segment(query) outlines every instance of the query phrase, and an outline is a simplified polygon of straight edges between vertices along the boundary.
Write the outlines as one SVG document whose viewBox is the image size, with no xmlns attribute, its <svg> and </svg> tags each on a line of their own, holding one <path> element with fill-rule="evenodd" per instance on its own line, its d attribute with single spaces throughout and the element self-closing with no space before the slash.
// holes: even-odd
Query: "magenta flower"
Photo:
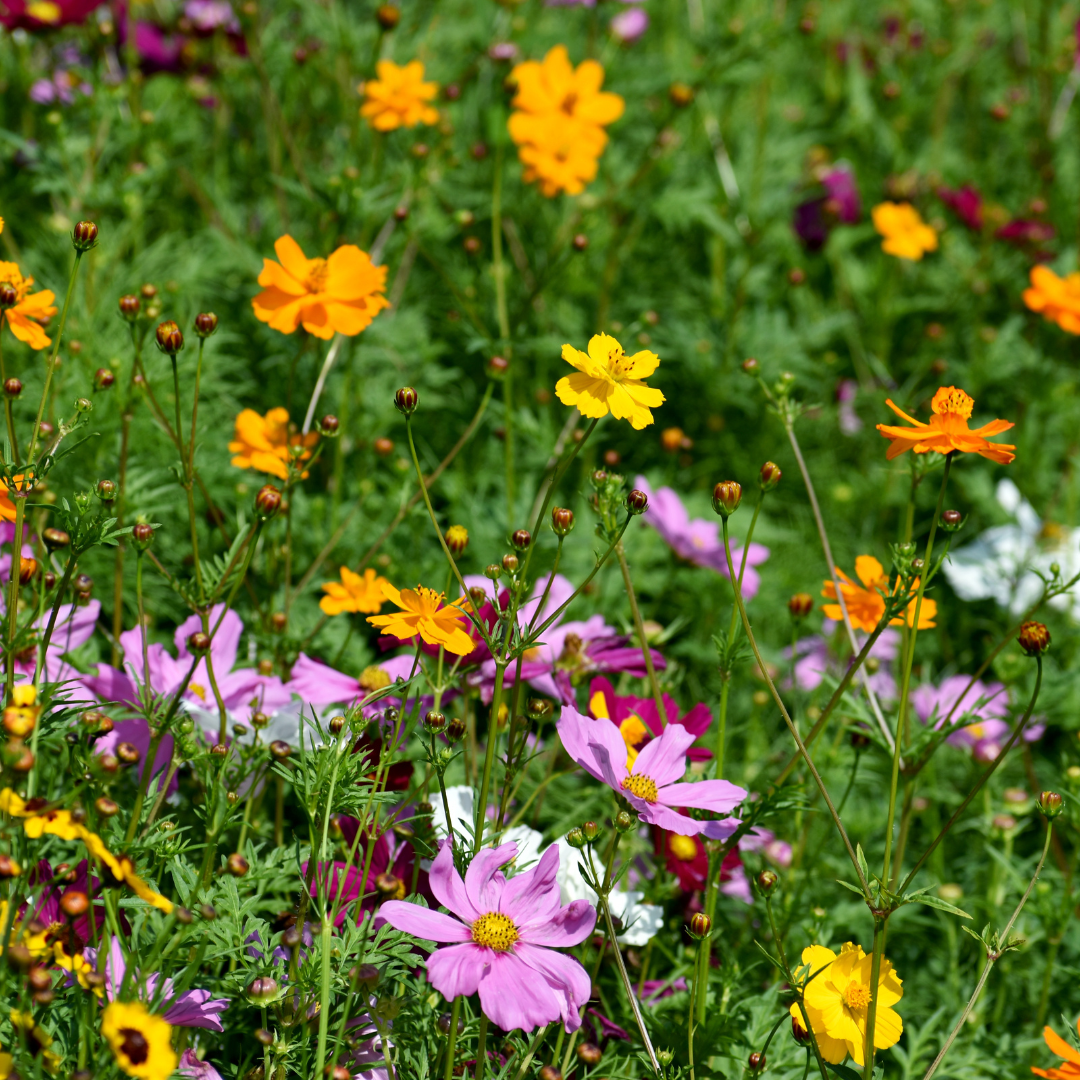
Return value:
<svg viewBox="0 0 1080 1080">
<path fill-rule="evenodd" d="M 836 392 L 836 399 L 838 403 L 839 426 L 842 433 L 849 436 L 854 436 L 863 428 L 863 422 L 855 411 L 854 404 L 858 390 L 858 381 L 851 379 L 842 379 L 838 384 Z"/>
<path fill-rule="evenodd" d="M 397 929 L 448 947 L 438 948 L 426 961 L 427 977 L 432 986 L 447 999 L 478 992 L 483 1012 L 501 1029 L 530 1031 L 562 1018 L 567 1032 L 577 1031 L 592 988 L 589 977 L 577 960 L 554 950 L 579 945 L 594 930 L 597 912 L 586 900 L 576 900 L 563 908 L 557 878 L 559 846 L 551 845 L 535 867 L 508 879 L 500 870 L 518 855 L 515 842 L 483 849 L 472 859 L 463 881 L 454 866 L 451 846 L 445 842 L 433 863 L 429 878 L 431 890 L 450 915 L 402 901 L 387 901 L 380 909 L 380 917 Z"/>
<path fill-rule="evenodd" d="M 706 567 L 728 576 L 727 560 L 717 520 L 690 519 L 687 510 L 673 489 L 665 487 L 653 492 L 644 476 L 637 476 L 634 485 L 648 496 L 649 506 L 643 516 L 645 523 L 655 528 L 667 544 L 682 558 L 696 565 Z M 748 551 L 746 569 L 741 580 L 744 600 L 752 599 L 758 590 L 761 579 L 755 569 L 769 557 L 769 549 L 757 543 L 751 543 Z M 731 546 L 732 561 L 737 569 L 742 563 L 742 546 L 732 539 Z"/>
<path fill-rule="evenodd" d="M 840 677 L 852 658 L 849 654 L 844 662 L 831 652 L 827 636 L 811 635 L 797 641 L 795 645 L 795 680 L 800 689 L 811 691 L 818 687 L 826 673 Z M 872 691 L 881 699 L 894 700 L 898 693 L 893 668 L 900 641 L 899 630 L 885 629 L 870 651 L 870 657 L 879 662 L 878 670 L 869 674 L 864 667 L 857 677 L 860 682 L 865 678 Z M 839 624 L 826 618 L 823 629 L 828 636 Z M 863 635 L 856 633 L 856 640 L 860 650 L 864 641 Z M 784 649 L 785 657 L 791 658 L 791 646 Z M 790 686 L 790 678 L 784 684 Z"/>
<path fill-rule="evenodd" d="M 189 1080 L 223 1080 L 220 1073 L 209 1063 L 199 1058 L 193 1049 L 187 1048 L 181 1056 L 177 1074 Z"/>
<path fill-rule="evenodd" d="M 861 201 L 852 171 L 844 164 L 820 172 L 817 178 L 824 192 L 797 205 L 793 217 L 793 229 L 806 248 L 811 251 L 818 251 L 824 244 L 832 227 L 837 224 L 856 224 L 861 216 Z"/>
<path fill-rule="evenodd" d="M 616 15 L 609 24 L 609 29 L 613 37 L 622 44 L 632 44 L 645 34 L 649 24 L 649 18 L 646 12 L 639 8 L 629 8 Z"/>
<path fill-rule="evenodd" d="M 415 656 L 403 655 L 386 659 L 368 668 L 357 678 L 338 671 L 326 664 L 300 653 L 292 669 L 287 689 L 298 696 L 305 705 L 320 708 L 332 705 L 348 706 L 361 700 L 373 692 L 401 678 L 406 681 L 413 672 Z M 389 705 L 400 706 L 400 700 L 394 697 L 385 697 L 364 707 L 364 715 L 370 717 L 382 713 Z"/>
<path fill-rule="evenodd" d="M 958 189 L 951 189 L 943 186 L 937 189 L 939 199 L 952 209 L 968 229 L 975 232 L 981 232 L 983 225 L 982 195 L 971 185 L 965 185 Z"/>
<path fill-rule="evenodd" d="M 747 796 L 747 791 L 721 779 L 681 782 L 686 770 L 687 752 L 697 736 L 679 724 L 669 724 L 660 736 L 647 742 L 639 753 L 630 748 L 619 729 L 607 719 L 594 720 L 582 715 L 570 706 L 564 706 L 557 727 L 562 742 L 569 755 L 591 775 L 605 783 L 630 803 L 643 821 L 683 836 L 703 835 L 720 839 L 730 836 L 739 823 L 732 818 L 716 821 L 697 820 L 679 813 L 677 807 L 706 810 L 719 814 L 730 814 Z"/>
</svg>

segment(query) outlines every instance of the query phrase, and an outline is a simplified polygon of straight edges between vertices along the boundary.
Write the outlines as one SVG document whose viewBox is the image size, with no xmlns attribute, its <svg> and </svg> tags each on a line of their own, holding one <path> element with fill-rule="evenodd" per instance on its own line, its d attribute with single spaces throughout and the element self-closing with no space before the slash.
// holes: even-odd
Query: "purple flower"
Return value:
<svg viewBox="0 0 1080 1080">
<path fill-rule="evenodd" d="M 562 1018 L 568 1033 L 581 1027 L 580 1009 L 586 1006 L 591 992 L 590 979 L 582 966 L 573 958 L 553 950 L 574 947 L 586 939 L 595 927 L 596 911 L 585 899 L 562 906 L 557 878 L 559 847 L 552 844 L 535 867 L 507 879 L 500 870 L 516 857 L 518 849 L 515 842 L 481 850 L 471 862 L 463 880 L 454 866 L 451 846 L 445 842 L 432 865 L 429 881 L 433 894 L 451 915 L 402 901 L 386 901 L 380 909 L 380 917 L 397 929 L 449 947 L 439 948 L 426 960 L 428 982 L 447 999 L 478 992 L 484 1015 L 505 1031 L 520 1029 L 527 1032 Z"/>
<path fill-rule="evenodd" d="M 137 969 L 134 973 L 134 984 L 141 987 L 142 997 L 147 1003 L 158 1002 L 158 1009 L 165 1008 L 164 1019 L 174 1026 L 197 1027 L 220 1032 L 224 1030 L 218 1015 L 230 1007 L 228 999 L 212 999 L 209 991 L 197 989 L 176 994 L 173 981 L 169 978 L 161 979 L 157 972 L 144 977 Z M 124 981 L 126 966 L 119 941 L 111 936 L 105 964 L 105 992 L 109 1002 L 116 998 Z M 84 957 L 93 966 L 97 966 L 98 951 L 89 947 L 84 950 Z"/>
<path fill-rule="evenodd" d="M 635 486 L 648 496 L 649 505 L 643 516 L 644 521 L 656 530 L 677 555 L 693 564 L 710 568 L 728 577 L 727 560 L 717 520 L 691 519 L 677 492 L 665 486 L 653 492 L 644 476 L 635 478 Z M 752 599 L 758 590 L 761 579 L 754 568 L 769 558 L 769 549 L 757 543 L 750 543 L 746 567 L 741 583 L 744 600 Z M 742 546 L 732 539 L 731 546 L 731 559 L 737 571 L 742 559 Z"/>
<path fill-rule="evenodd" d="M 1010 727 L 1005 718 L 1007 714 L 1007 696 L 1005 687 L 999 683 L 986 684 L 977 679 L 968 691 L 964 692 L 971 680 L 966 674 L 947 677 L 938 687 L 928 684 L 919 685 L 912 692 L 909 699 L 922 723 L 933 723 L 934 729 L 941 729 L 952 711 L 951 726 L 968 717 L 975 718 L 976 722 L 952 732 L 945 740 L 956 746 L 969 747 L 984 757 L 991 744 L 999 747 L 1010 736 Z M 989 755 L 988 761 L 997 756 L 996 752 Z"/>
<path fill-rule="evenodd" d="M 863 428 L 863 422 L 855 411 L 853 404 L 857 395 L 858 387 L 857 381 L 853 379 L 843 379 L 838 384 L 836 394 L 839 407 L 839 426 L 842 433 L 849 436 L 857 434 Z"/>
<path fill-rule="evenodd" d="M 958 189 L 950 189 L 944 186 L 937 189 L 938 198 L 953 210 L 968 229 L 974 232 L 981 232 L 983 226 L 982 195 L 971 185 L 965 185 Z"/>
<path fill-rule="evenodd" d="M 852 171 L 845 165 L 838 165 L 822 173 L 818 178 L 824 193 L 804 201 L 796 206 L 793 219 L 793 228 L 806 247 L 812 251 L 819 250 L 824 244 L 834 224 L 856 224 L 861 218 L 861 201 Z"/>
<path fill-rule="evenodd" d="M 220 1073 L 206 1061 L 200 1060 L 193 1049 L 187 1048 L 181 1056 L 177 1075 L 194 1080 L 223 1080 Z"/>
<path fill-rule="evenodd" d="M 352 1054 L 347 1063 L 354 1075 L 354 1080 L 394 1080 L 386 1066 L 383 1048 L 383 1037 L 369 1012 L 365 1012 L 349 1022 L 347 1026 L 352 1032 L 352 1039 L 355 1043 Z M 388 1047 L 392 1047 L 393 1043 L 387 1038 L 386 1043 Z M 370 1003 L 375 1004 L 376 1000 L 373 996 Z M 385 1027 L 391 1026 L 388 1020 Z"/>
<path fill-rule="evenodd" d="M 240 25 L 228 0 L 187 0 L 183 13 L 191 22 L 196 30 L 207 34 L 219 28 L 223 28 L 235 34 L 240 31 Z"/>
<path fill-rule="evenodd" d="M 649 24 L 649 18 L 646 12 L 639 8 L 631 8 L 616 15 L 609 24 L 609 30 L 615 39 L 624 44 L 632 44 L 645 34 Z"/>
<path fill-rule="evenodd" d="M 795 642 L 795 681 L 802 690 L 811 691 L 818 687 L 826 673 L 839 677 L 843 670 L 840 660 L 831 653 L 826 636 L 812 635 Z M 871 649 L 869 656 L 879 661 L 878 671 L 866 675 L 866 681 L 874 693 L 881 698 L 893 701 L 898 694 L 892 667 L 899 646 L 900 632 L 887 627 Z M 825 628 L 831 628 L 839 625 L 831 620 L 825 620 Z M 864 638 L 856 632 L 856 640 L 861 650 Z M 791 658 L 791 647 L 784 649 L 785 657 Z M 862 679 L 865 669 L 857 678 Z"/>
<path fill-rule="evenodd" d="M 320 708 L 331 705 L 351 705 L 367 696 L 375 690 L 399 679 L 408 680 L 414 669 L 414 655 L 402 655 L 384 660 L 362 672 L 358 679 L 338 671 L 319 661 L 300 653 L 292 669 L 287 689 L 298 696 L 305 705 Z M 363 707 L 364 715 L 371 717 L 383 712 L 388 705 L 400 706 L 400 699 L 388 696 Z"/>
<path fill-rule="evenodd" d="M 649 740 L 633 759 L 633 772 L 628 767 L 630 750 L 619 728 L 606 719 L 594 720 L 582 715 L 570 706 L 564 706 L 557 727 L 562 742 L 570 757 L 595 778 L 602 781 L 627 800 L 638 813 L 641 820 L 679 835 L 690 836 L 701 834 L 718 839 L 729 837 L 739 823 L 733 818 L 717 821 L 700 821 L 679 813 L 677 807 L 702 809 L 719 814 L 730 814 L 746 797 L 747 791 L 721 779 L 680 782 L 686 771 L 686 755 L 696 736 L 680 724 L 669 724 L 660 736 Z"/>
</svg>

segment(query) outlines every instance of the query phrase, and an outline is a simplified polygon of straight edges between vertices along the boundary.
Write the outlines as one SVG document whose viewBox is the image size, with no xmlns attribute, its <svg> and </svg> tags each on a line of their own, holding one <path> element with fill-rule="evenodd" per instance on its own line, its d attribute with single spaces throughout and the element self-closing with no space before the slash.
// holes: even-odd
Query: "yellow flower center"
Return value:
<svg viewBox="0 0 1080 1080">
<path fill-rule="evenodd" d="M 865 1012 L 872 997 L 869 987 L 857 982 L 853 981 L 846 988 L 843 995 L 845 1003 L 849 1009 L 855 1012 Z"/>
<path fill-rule="evenodd" d="M 372 692 L 383 688 L 389 685 L 391 681 L 390 676 L 382 669 L 373 665 L 364 669 L 358 680 L 359 685 L 364 691 Z"/>
<path fill-rule="evenodd" d="M 697 846 L 693 838 L 674 834 L 669 837 L 669 851 L 678 859 L 684 861 L 690 861 L 696 858 L 697 854 Z"/>
<path fill-rule="evenodd" d="M 650 777 L 638 774 L 630 774 L 622 784 L 623 789 L 631 794 L 648 802 L 653 803 L 657 802 L 658 790 L 656 782 Z"/>
<path fill-rule="evenodd" d="M 568 116 L 572 116 L 579 99 L 577 93 L 573 92 L 568 92 L 564 98 L 560 106 L 562 112 Z"/>
<path fill-rule="evenodd" d="M 206 689 L 201 685 L 193 682 L 189 684 L 189 690 L 197 696 L 201 701 L 206 701 Z"/>
<path fill-rule="evenodd" d="M 59 5 L 51 0 L 36 0 L 26 6 L 26 14 L 39 21 L 54 25 L 60 22 L 62 15 L 62 11 Z"/>
<path fill-rule="evenodd" d="M 611 377 L 616 381 L 620 381 L 630 375 L 632 364 L 628 362 L 625 352 L 620 346 L 610 350 L 608 356 L 608 364 Z"/>
<path fill-rule="evenodd" d="M 320 258 L 309 260 L 308 276 L 304 284 L 311 293 L 318 293 L 324 291 L 328 275 L 328 269 L 327 260 Z"/>
<path fill-rule="evenodd" d="M 17 264 L 8 262 L 0 262 L 0 284 L 10 284 L 16 290 L 16 303 L 20 303 L 28 293 L 33 283 L 33 278 L 24 278 L 18 268 Z"/>
<path fill-rule="evenodd" d="M 932 403 L 932 409 L 934 413 L 939 415 L 948 414 L 956 415 L 967 421 L 972 416 L 974 400 L 962 390 L 954 387 L 948 388 L 941 388 L 935 393 Z"/>
<path fill-rule="evenodd" d="M 512 920 L 506 915 L 496 912 L 490 912 L 483 915 L 472 924 L 472 939 L 476 944 L 498 951 L 509 951 L 518 939 L 518 933 Z"/>
</svg>

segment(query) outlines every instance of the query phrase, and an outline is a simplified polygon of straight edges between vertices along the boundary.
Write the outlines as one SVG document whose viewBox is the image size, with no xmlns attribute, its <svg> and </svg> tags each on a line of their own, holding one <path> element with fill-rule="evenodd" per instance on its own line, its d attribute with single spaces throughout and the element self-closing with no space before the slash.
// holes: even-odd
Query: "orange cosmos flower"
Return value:
<svg viewBox="0 0 1080 1080">
<path fill-rule="evenodd" d="M 371 614 L 378 614 L 385 600 L 384 587 L 388 582 L 369 567 L 361 577 L 343 565 L 340 569 L 341 582 L 329 582 L 322 585 L 322 590 L 328 594 L 320 599 L 320 608 L 326 614 L 331 616 L 345 612 Z"/>
<path fill-rule="evenodd" d="M 1053 1053 L 1064 1059 L 1060 1065 L 1046 1070 L 1032 1067 L 1032 1071 L 1035 1075 L 1053 1080 L 1078 1080 L 1080 1076 L 1080 1055 L 1066 1040 L 1061 1037 L 1050 1027 L 1046 1026 L 1043 1033 L 1046 1044 Z M 1080 1032 L 1080 1021 L 1078 1021 L 1078 1032 Z"/>
<path fill-rule="evenodd" d="M 430 125 L 438 122 L 439 112 L 429 104 L 437 95 L 439 87 L 436 82 L 424 82 L 424 65 L 417 59 L 401 67 L 389 60 L 381 60 L 376 64 L 377 79 L 360 84 L 359 88 L 366 100 L 359 111 L 376 131 L 386 132 L 402 127 L 414 127 L 420 124 Z"/>
<path fill-rule="evenodd" d="M 967 425 L 974 407 L 974 400 L 962 390 L 954 387 L 942 387 L 936 392 L 932 401 L 933 416 L 927 425 L 909 416 L 887 398 L 886 404 L 897 414 L 915 427 L 911 428 L 878 424 L 877 429 L 892 443 L 886 454 L 888 461 L 912 449 L 917 454 L 932 452 L 944 454 L 955 452 L 977 454 L 1002 464 L 1008 464 L 1014 460 L 1015 445 L 990 443 L 987 437 L 1011 429 L 1015 424 L 999 419 L 971 431 Z"/>
<path fill-rule="evenodd" d="M 873 224 L 878 233 L 883 236 L 882 250 L 897 257 L 913 261 L 919 261 L 926 252 L 937 250 L 938 244 L 937 232 L 923 221 L 917 210 L 909 203 L 884 202 L 872 209 Z"/>
<path fill-rule="evenodd" d="M 374 266 L 367 254 L 354 245 L 343 245 L 327 258 L 308 259 L 292 236 L 284 235 L 274 245 L 280 263 L 265 258 L 258 282 L 265 290 L 252 300 L 255 316 L 279 332 L 293 333 L 301 323 L 305 330 L 322 339 L 330 339 L 336 332 L 351 337 L 366 329 L 378 312 L 389 305 L 384 296 L 387 268 Z"/>
<path fill-rule="evenodd" d="M 1056 323 L 1061 329 L 1073 334 L 1080 334 L 1080 272 L 1072 272 L 1062 279 L 1047 266 L 1041 265 L 1032 268 L 1030 272 L 1031 287 L 1023 291 L 1023 300 L 1030 310 L 1041 313 L 1048 320 Z"/>
<path fill-rule="evenodd" d="M 471 610 L 468 600 L 462 598 L 442 607 L 443 594 L 422 586 L 399 591 L 388 583 L 383 584 L 384 596 L 402 610 L 388 615 L 371 616 L 366 620 L 374 626 L 382 628 L 382 634 L 411 639 L 418 634 L 426 644 L 441 646 L 448 652 L 463 656 L 473 651 L 476 644 L 464 628 L 465 612 Z"/>
<path fill-rule="evenodd" d="M 597 175 L 599 157 L 608 138 L 600 128 L 582 124 L 553 115 L 542 117 L 529 117 L 532 140 L 519 145 L 519 158 L 523 166 L 523 178 L 526 183 L 538 182 L 545 197 L 553 197 L 561 192 L 573 195 L 580 194 Z M 510 119 L 523 115 L 515 113 Z"/>
<path fill-rule="evenodd" d="M 237 417 L 235 423 L 235 439 L 228 444 L 229 451 L 235 455 L 230 463 L 236 467 L 255 470 L 272 475 L 284 480 L 288 478 L 288 462 L 293 459 L 292 447 L 311 447 L 319 440 L 316 432 L 303 435 L 290 433 L 289 414 L 285 408 L 279 407 L 269 410 L 264 417 L 251 409 L 244 409 Z M 310 458 L 310 451 L 306 449 L 298 456 L 301 461 Z"/>
<path fill-rule="evenodd" d="M 53 291 L 44 290 L 31 294 L 30 290 L 35 280 L 31 277 L 23 277 L 16 263 L 0 261 L 0 286 L 9 285 L 15 290 L 15 303 L 3 311 L 3 316 L 14 336 L 36 350 L 47 348 L 52 341 L 45 333 L 38 320 L 55 315 L 58 309 L 53 302 L 55 298 Z"/>
<path fill-rule="evenodd" d="M 885 598 L 890 592 L 888 578 L 881 563 L 870 555 L 857 556 L 855 567 L 857 576 L 862 583 L 863 588 L 851 580 L 839 567 L 835 568 L 847 613 L 853 627 L 871 633 L 877 626 L 885 612 Z M 924 596 L 919 615 L 918 629 L 929 629 L 935 627 L 936 602 Z M 843 615 L 839 602 L 823 605 L 822 610 L 828 618 L 841 622 Z M 833 601 L 837 600 L 836 590 L 832 580 L 823 583 L 823 597 Z M 916 601 L 913 597 L 906 610 L 906 621 L 909 626 L 914 626 Z M 904 619 L 896 618 L 890 620 L 890 625 L 902 625 Z M 918 578 L 914 584 L 918 588 Z"/>
</svg>

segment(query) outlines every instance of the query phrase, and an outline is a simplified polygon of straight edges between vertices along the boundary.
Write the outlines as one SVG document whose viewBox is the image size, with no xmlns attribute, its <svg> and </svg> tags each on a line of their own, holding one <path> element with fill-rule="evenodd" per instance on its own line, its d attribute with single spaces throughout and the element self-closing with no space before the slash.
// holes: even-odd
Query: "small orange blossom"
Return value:
<svg viewBox="0 0 1080 1080">
<path fill-rule="evenodd" d="M 1064 1059 L 1060 1065 L 1046 1070 L 1032 1066 L 1032 1071 L 1035 1075 L 1052 1080 L 1078 1080 L 1080 1076 L 1080 1054 L 1064 1039 L 1060 1036 L 1050 1027 L 1046 1026 L 1043 1033 L 1046 1044 L 1053 1053 Z M 1080 1020 L 1078 1020 L 1078 1032 L 1080 1032 Z"/>
<path fill-rule="evenodd" d="M 438 121 L 438 112 L 430 103 L 438 93 L 438 83 L 424 81 L 424 65 L 416 59 L 401 67 L 389 60 L 381 60 L 376 64 L 377 79 L 364 82 L 358 88 L 366 98 L 360 112 L 376 131 L 387 132 L 402 127 L 413 127 L 419 124 L 431 125 Z"/>
<path fill-rule="evenodd" d="M 954 387 L 942 387 L 937 390 L 932 401 L 933 416 L 927 425 L 909 416 L 887 398 L 886 404 L 897 414 L 915 427 L 911 428 L 878 424 L 877 428 L 891 443 L 886 455 L 889 461 L 911 449 L 918 454 L 933 452 L 947 454 L 955 452 L 974 453 L 1002 464 L 1013 462 L 1015 446 L 1010 444 L 992 444 L 987 437 L 1011 429 L 1015 424 L 999 418 L 975 430 L 970 430 L 968 424 L 974 405 L 973 399 L 962 390 Z"/>
<path fill-rule="evenodd" d="M 1023 300 L 1030 310 L 1040 313 L 1048 320 L 1056 323 L 1062 329 L 1071 334 L 1080 334 L 1080 272 L 1073 272 L 1062 278 L 1045 265 L 1037 265 L 1030 270 L 1031 287 L 1024 291 Z"/>
<path fill-rule="evenodd" d="M 235 467 L 254 470 L 288 480 L 288 462 L 293 459 L 292 447 L 304 447 L 299 460 L 305 460 L 311 456 L 309 449 L 318 441 L 318 434 L 290 434 L 289 414 L 284 407 L 271 408 L 264 417 L 251 409 L 244 409 L 236 418 L 234 440 L 227 445 L 233 456 L 231 463 Z"/>
<path fill-rule="evenodd" d="M 885 598 L 889 593 L 889 581 L 882 565 L 875 557 L 862 555 L 856 558 L 855 573 L 862 583 L 861 588 L 838 567 L 835 568 L 847 613 L 853 627 L 868 632 L 873 632 L 885 612 Z M 936 601 L 924 596 L 920 610 L 918 629 L 933 629 L 936 613 Z M 843 615 L 839 602 L 822 606 L 823 613 L 831 619 L 841 622 Z M 826 599 L 837 601 L 836 589 L 832 580 L 824 581 L 822 594 Z M 907 605 L 906 620 L 909 626 L 914 626 L 916 599 Z M 902 625 L 903 619 L 893 618 L 889 625 Z M 918 578 L 914 584 L 918 588 Z"/>
<path fill-rule="evenodd" d="M 873 224 L 878 233 L 883 236 L 882 250 L 896 257 L 912 261 L 921 260 L 924 254 L 938 248 L 937 232 L 924 222 L 915 208 L 910 203 L 895 203 L 886 201 L 872 208 Z"/>
<path fill-rule="evenodd" d="M 36 293 L 29 292 L 35 280 L 31 277 L 23 277 L 16 263 L 0 261 L 0 284 L 13 286 L 16 298 L 14 305 L 3 311 L 3 316 L 14 336 L 36 350 L 44 349 L 52 343 L 44 331 L 38 320 L 54 316 L 58 309 L 54 304 L 55 294 L 49 290 L 42 290 Z"/>
<path fill-rule="evenodd" d="M 322 585 L 322 589 L 327 595 L 321 598 L 319 606 L 325 614 L 333 616 L 344 612 L 370 614 L 377 614 L 385 601 L 384 586 L 389 583 L 369 567 L 362 575 L 355 573 L 343 565 L 340 569 L 341 582 L 329 582 Z"/>
<path fill-rule="evenodd" d="M 409 589 L 399 590 L 387 583 L 382 586 L 385 597 L 402 610 L 386 615 L 371 616 L 366 620 L 371 624 L 382 629 L 382 634 L 411 639 L 418 634 L 426 644 L 442 646 L 447 652 L 463 656 L 473 651 L 475 642 L 461 625 L 470 606 L 465 597 L 443 607 L 443 594 L 420 585 L 414 590 Z"/>
</svg>

